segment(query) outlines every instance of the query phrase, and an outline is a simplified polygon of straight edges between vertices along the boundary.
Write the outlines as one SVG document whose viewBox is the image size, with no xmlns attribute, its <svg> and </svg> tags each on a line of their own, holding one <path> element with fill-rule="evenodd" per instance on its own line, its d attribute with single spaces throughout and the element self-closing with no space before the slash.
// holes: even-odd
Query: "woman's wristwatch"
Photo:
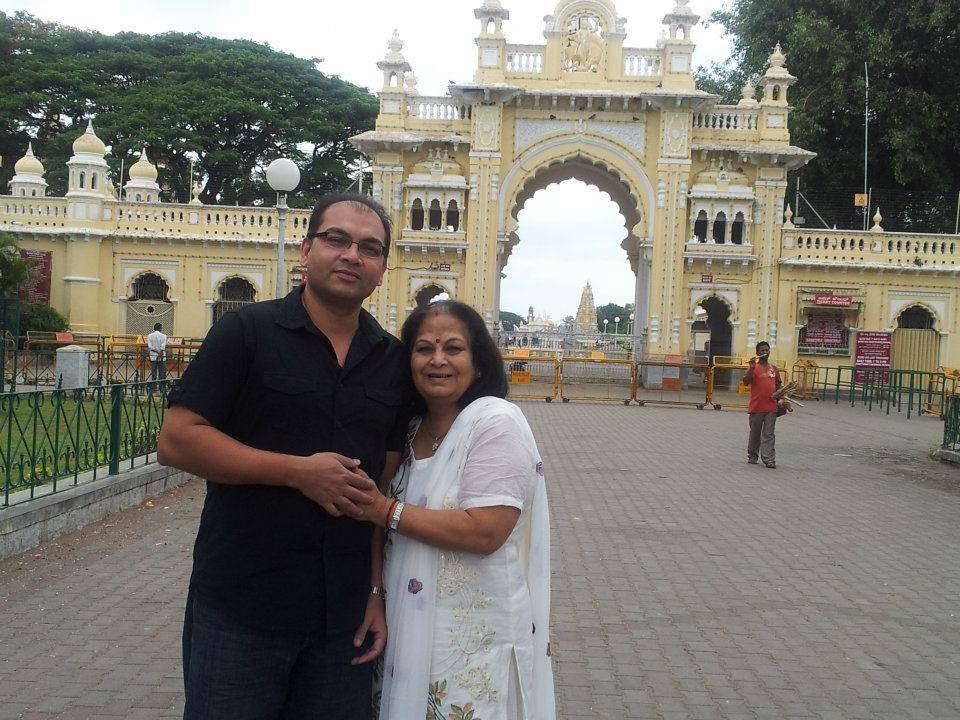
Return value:
<svg viewBox="0 0 960 720">
<path fill-rule="evenodd" d="M 385 589 L 381 586 L 376 585 L 372 585 L 370 589 L 370 594 L 378 597 L 384 600 L 386 599 L 386 593 Z"/>
</svg>

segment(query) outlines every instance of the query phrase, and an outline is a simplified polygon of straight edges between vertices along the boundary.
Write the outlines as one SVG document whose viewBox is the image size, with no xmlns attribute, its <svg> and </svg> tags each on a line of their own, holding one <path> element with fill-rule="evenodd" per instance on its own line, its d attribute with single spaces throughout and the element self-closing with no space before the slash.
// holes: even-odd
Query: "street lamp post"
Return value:
<svg viewBox="0 0 960 720">
<path fill-rule="evenodd" d="M 615 334 L 619 334 L 619 324 L 621 320 L 622 319 L 618 316 L 614 318 L 615 326 Z"/>
<path fill-rule="evenodd" d="M 287 206 L 287 193 L 292 192 L 300 183 L 300 171 L 294 162 L 287 158 L 279 158 L 270 163 L 266 171 L 266 179 L 271 188 L 279 194 L 276 206 L 278 211 L 278 235 L 277 258 L 276 287 L 276 297 L 280 298 L 284 296 L 285 284 L 285 225 Z"/>
<path fill-rule="evenodd" d="M 631 313 L 629 316 L 629 327 L 628 334 L 633 334 L 634 325 L 635 317 L 635 313 Z"/>
<path fill-rule="evenodd" d="M 607 326 L 609 322 L 609 318 L 604 318 L 603 321 L 604 330 L 604 334 L 607 334 Z"/>
</svg>

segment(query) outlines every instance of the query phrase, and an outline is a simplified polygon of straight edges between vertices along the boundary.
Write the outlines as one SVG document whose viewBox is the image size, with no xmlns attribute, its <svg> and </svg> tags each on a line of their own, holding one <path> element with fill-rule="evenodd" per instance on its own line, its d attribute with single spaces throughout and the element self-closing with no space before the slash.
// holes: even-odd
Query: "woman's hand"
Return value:
<svg viewBox="0 0 960 720">
<path fill-rule="evenodd" d="M 391 499 L 386 497 L 374 483 L 373 488 L 367 488 L 364 492 L 365 502 L 357 504 L 356 515 L 351 515 L 354 519 L 373 523 L 376 527 L 386 528 L 388 522 L 387 513 L 392 503 Z M 358 468 L 355 472 L 365 478 L 369 478 L 363 470 Z"/>
<path fill-rule="evenodd" d="M 365 641 L 368 634 L 372 635 L 371 645 L 367 652 L 351 661 L 352 666 L 368 663 L 379 657 L 384 650 L 387 638 L 387 628 L 385 614 L 385 603 L 383 598 L 370 593 L 363 622 L 354 637 L 354 646 L 359 649 Z"/>
</svg>

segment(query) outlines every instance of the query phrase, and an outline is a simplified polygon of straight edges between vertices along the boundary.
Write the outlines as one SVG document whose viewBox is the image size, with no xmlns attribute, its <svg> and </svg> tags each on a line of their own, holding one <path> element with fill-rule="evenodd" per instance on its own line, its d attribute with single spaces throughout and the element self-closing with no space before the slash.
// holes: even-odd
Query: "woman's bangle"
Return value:
<svg viewBox="0 0 960 720">
<path fill-rule="evenodd" d="M 370 589 L 370 594 L 378 597 L 384 600 L 386 599 L 386 593 L 385 589 L 381 586 L 376 585 L 372 585 Z"/>
<path fill-rule="evenodd" d="M 393 500 L 389 506 L 385 518 L 384 527 L 389 530 L 392 517 L 395 508 L 399 502 L 398 498 Z"/>
<path fill-rule="evenodd" d="M 399 501 L 393 509 L 389 519 L 389 530 L 393 531 L 397 531 L 402 513 L 405 507 L 405 503 Z"/>
</svg>

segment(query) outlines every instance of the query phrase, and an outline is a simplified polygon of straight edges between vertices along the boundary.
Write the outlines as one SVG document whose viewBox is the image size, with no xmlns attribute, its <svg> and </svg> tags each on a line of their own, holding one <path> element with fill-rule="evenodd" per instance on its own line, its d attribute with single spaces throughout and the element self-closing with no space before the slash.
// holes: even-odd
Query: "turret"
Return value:
<svg viewBox="0 0 960 720">
<path fill-rule="evenodd" d="M 25 156 L 18 160 L 14 167 L 15 174 L 9 184 L 11 195 L 22 197 L 45 197 L 47 184 L 43 177 L 45 170 L 39 159 L 35 157 L 32 147 L 32 142 L 30 142 Z"/>
<path fill-rule="evenodd" d="M 140 159 L 129 168 L 129 180 L 124 187 L 126 201 L 153 203 L 160 202 L 159 193 L 160 189 L 157 182 L 158 170 L 148 159 L 145 146 L 141 153 Z"/>
<path fill-rule="evenodd" d="M 763 93 L 760 103 L 761 109 L 761 140 L 789 142 L 788 118 L 789 108 L 787 97 L 788 88 L 796 82 L 797 78 L 791 75 L 785 67 L 786 58 L 778 42 L 769 59 L 769 66 L 759 83 Z"/>
<path fill-rule="evenodd" d="M 695 89 L 695 85 L 692 74 L 692 57 L 695 47 L 691 37 L 693 28 L 701 18 L 689 8 L 689 0 L 678 0 L 675 8 L 663 18 L 667 37 L 658 40 L 658 46 L 664 50 L 663 87 Z"/>
<path fill-rule="evenodd" d="M 105 159 L 106 146 L 93 129 L 92 120 L 88 120 L 87 130 L 73 142 L 73 155 L 67 163 L 69 170 L 67 198 L 82 197 L 104 199 L 109 197 L 108 165 Z"/>
<path fill-rule="evenodd" d="M 404 90 L 406 73 L 411 73 L 412 69 L 403 56 L 402 51 L 404 45 L 396 29 L 388 43 L 388 51 L 383 60 L 377 63 L 378 68 L 383 72 L 383 84 L 380 94 L 381 106 L 377 126 L 402 127 L 403 120 L 406 104 Z"/>
<path fill-rule="evenodd" d="M 480 33 L 476 39 L 478 50 L 478 65 L 475 77 L 475 83 L 503 83 L 505 78 L 505 63 L 506 41 L 503 31 L 503 21 L 510 19 L 510 12 L 504 8 L 499 0 L 484 0 L 482 6 L 474 10 L 475 17 L 480 23 Z"/>
</svg>

